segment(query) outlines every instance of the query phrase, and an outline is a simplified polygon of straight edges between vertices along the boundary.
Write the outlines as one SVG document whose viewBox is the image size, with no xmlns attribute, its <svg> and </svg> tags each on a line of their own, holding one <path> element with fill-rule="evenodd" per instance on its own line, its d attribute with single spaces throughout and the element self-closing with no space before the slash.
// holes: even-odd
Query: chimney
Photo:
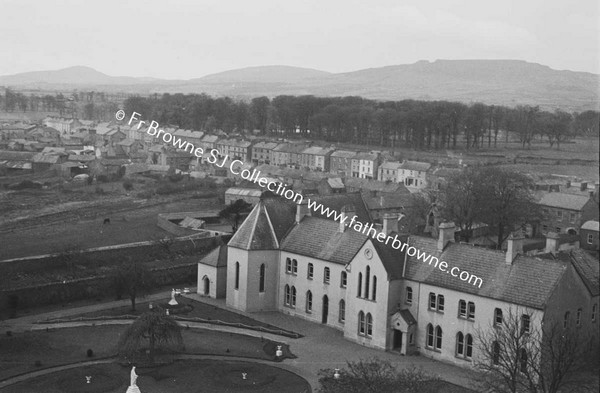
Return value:
<svg viewBox="0 0 600 393">
<path fill-rule="evenodd" d="M 383 217 L 383 226 L 382 231 L 386 236 L 393 232 L 398 232 L 398 215 L 396 214 L 390 214 L 386 213 Z"/>
<path fill-rule="evenodd" d="M 557 233 L 553 232 L 549 232 L 546 236 L 546 243 L 545 252 L 550 253 L 554 253 L 558 251 L 559 245 L 559 236 Z"/>
<path fill-rule="evenodd" d="M 585 191 L 587 188 L 588 183 L 586 182 L 581 182 L 580 189 L 580 191 Z"/>
<path fill-rule="evenodd" d="M 524 238 L 523 234 L 519 231 L 518 233 L 513 233 L 508 237 L 507 242 L 507 247 L 506 254 L 505 258 L 506 264 L 511 265 L 516 257 L 519 253 L 523 253 L 523 242 Z"/>
<path fill-rule="evenodd" d="M 341 214 L 339 226 L 339 232 L 342 233 L 345 231 L 346 223 L 347 222 L 349 223 L 352 218 L 355 214 L 355 210 L 354 206 L 350 205 L 345 205 L 341 210 Z M 349 217 L 345 219 L 344 218 L 344 217 Z"/>
<path fill-rule="evenodd" d="M 300 203 L 297 204 L 296 211 L 296 215 L 295 222 L 299 224 L 303 217 L 308 216 L 310 215 L 310 211 L 307 203 L 303 198 Z"/>
<path fill-rule="evenodd" d="M 438 249 L 441 252 L 449 242 L 454 242 L 455 240 L 454 233 L 455 235 L 455 224 L 452 222 L 445 222 L 440 224 L 439 228 Z"/>
</svg>

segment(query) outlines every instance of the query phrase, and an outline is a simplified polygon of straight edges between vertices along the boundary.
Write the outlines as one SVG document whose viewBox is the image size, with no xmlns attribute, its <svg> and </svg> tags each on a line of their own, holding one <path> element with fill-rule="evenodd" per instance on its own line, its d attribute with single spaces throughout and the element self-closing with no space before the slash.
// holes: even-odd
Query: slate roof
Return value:
<svg viewBox="0 0 600 393">
<path fill-rule="evenodd" d="M 571 264 L 574 268 L 576 272 L 580 277 L 592 296 L 598 296 L 600 293 L 600 289 L 599 266 L 598 261 L 585 251 L 581 249 L 572 249 L 570 250 L 557 253 L 547 253 L 539 255 L 539 257 L 552 261 L 560 261 Z"/>
<path fill-rule="evenodd" d="M 402 194 L 387 195 L 377 196 L 372 196 L 363 194 L 363 199 L 370 210 L 374 210 L 396 208 L 406 208 L 414 206 L 414 201 L 411 194 L 406 195 Z"/>
<path fill-rule="evenodd" d="M 380 169 L 383 169 L 396 170 L 401 167 L 402 163 L 398 162 L 387 161 L 380 165 Z"/>
<path fill-rule="evenodd" d="M 227 265 L 227 253 L 228 247 L 224 244 L 214 249 L 207 255 L 200 259 L 199 263 L 210 266 L 217 267 L 222 267 Z"/>
<path fill-rule="evenodd" d="M 334 151 L 331 155 L 331 157 L 346 158 L 352 158 L 356 156 L 357 154 L 356 152 L 344 150 L 336 150 L 338 151 Z"/>
<path fill-rule="evenodd" d="M 495 299 L 538 309 L 543 309 L 555 286 L 568 267 L 564 262 L 543 260 L 539 258 L 518 255 L 511 265 L 505 264 L 505 255 L 504 251 L 485 249 L 466 244 L 449 243 L 441 254 L 437 249 L 437 239 L 420 237 L 410 237 L 409 243 L 419 250 L 430 254 L 448 263 L 449 269 L 455 266 L 476 276 L 481 278 L 483 282 L 480 288 L 419 260 L 415 256 L 407 258 L 407 264 L 405 272 L 405 278 L 411 280 L 479 296 Z"/>
<path fill-rule="evenodd" d="M 406 309 L 399 311 L 400 315 L 409 326 L 417 324 L 417 322 L 413 315 L 410 312 L 410 310 Z"/>
<path fill-rule="evenodd" d="M 589 196 L 583 196 L 571 194 L 555 192 L 548 193 L 544 193 L 538 203 L 541 205 L 558 208 L 561 208 L 571 210 L 581 211 L 584 206 L 589 200 Z"/>
<path fill-rule="evenodd" d="M 225 191 L 225 195 L 237 195 L 242 196 L 259 197 L 262 195 L 262 191 L 259 189 L 239 188 L 233 187 L 231 188 L 230 188 Z"/>
<path fill-rule="evenodd" d="M 284 251 L 341 264 L 348 264 L 354 257 L 363 245 L 367 239 L 365 235 L 348 228 L 343 232 L 339 232 L 339 222 L 310 216 L 305 216 L 300 223 L 293 228 L 283 242 L 281 249 Z"/>
<path fill-rule="evenodd" d="M 358 221 L 366 224 L 370 223 L 372 219 L 368 209 L 360 193 L 355 193 L 338 194 L 328 195 L 315 195 L 311 196 L 311 199 L 320 203 L 324 206 L 336 211 L 336 212 L 340 212 L 344 206 L 350 205 L 354 206 L 355 213 L 358 217 Z M 320 209 L 317 211 L 310 211 L 311 215 L 317 217 L 325 218 L 327 217 L 322 215 Z"/>
<path fill-rule="evenodd" d="M 349 187 L 373 191 L 391 193 L 399 193 L 410 194 L 410 191 L 401 183 L 387 182 L 383 182 L 375 180 L 368 179 L 356 178 L 352 177 L 345 180 L 346 187 Z"/>
<path fill-rule="evenodd" d="M 405 257 L 403 252 L 388 245 L 375 239 L 372 240 L 373 245 L 379 256 L 388 274 L 390 280 L 393 279 L 398 279 L 402 278 L 402 272 L 403 270 Z M 393 237 L 397 235 L 400 240 L 404 243 L 406 240 L 407 236 L 398 234 L 394 232 L 389 235 Z"/>
<path fill-rule="evenodd" d="M 595 231 L 599 231 L 600 229 L 600 224 L 598 221 L 594 221 L 590 220 L 592 221 L 587 221 L 582 225 L 580 229 Z"/>
<path fill-rule="evenodd" d="M 417 171 L 425 172 L 429 170 L 431 166 L 431 164 L 423 162 L 413 161 L 404 161 L 401 166 L 401 169 Z"/>
</svg>

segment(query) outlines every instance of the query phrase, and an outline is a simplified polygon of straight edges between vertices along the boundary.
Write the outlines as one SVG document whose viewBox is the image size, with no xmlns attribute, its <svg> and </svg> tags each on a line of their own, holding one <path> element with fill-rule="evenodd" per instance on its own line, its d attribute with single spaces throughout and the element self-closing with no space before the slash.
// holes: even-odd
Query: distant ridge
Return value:
<svg viewBox="0 0 600 393">
<path fill-rule="evenodd" d="M 555 70 L 543 65 L 519 60 L 437 60 L 433 62 L 421 61 L 411 64 L 386 66 L 336 74 L 313 69 L 279 65 L 250 67 L 222 72 L 188 80 L 170 80 L 121 76 L 110 76 L 88 67 L 79 66 L 53 71 L 30 72 L 0 77 L 0 85 L 27 88 L 59 89 L 101 87 L 107 91 L 124 91 L 141 94 L 162 93 L 205 93 L 213 95 L 247 98 L 265 95 L 271 97 L 278 95 L 357 96 L 380 100 L 400 100 L 405 99 L 461 101 L 466 103 L 479 102 L 490 104 L 512 106 L 523 104 L 537 105 L 546 110 L 561 109 L 571 111 L 581 111 L 600 108 L 600 75 L 591 73 Z"/>
</svg>

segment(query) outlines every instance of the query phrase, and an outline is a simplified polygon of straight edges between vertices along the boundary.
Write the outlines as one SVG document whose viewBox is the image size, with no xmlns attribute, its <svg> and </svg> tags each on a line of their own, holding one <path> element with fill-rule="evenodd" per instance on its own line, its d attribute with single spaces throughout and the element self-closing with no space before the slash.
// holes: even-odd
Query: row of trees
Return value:
<svg viewBox="0 0 600 393">
<path fill-rule="evenodd" d="M 249 101 L 235 101 L 228 97 L 215 98 L 205 95 L 164 94 L 160 96 L 128 98 L 124 104 L 126 113 L 138 112 L 148 119 L 153 119 L 162 124 L 169 124 L 184 128 L 207 130 L 221 129 L 228 133 L 258 130 L 264 135 L 300 136 L 304 138 L 335 142 L 370 143 L 386 147 L 399 145 L 422 149 L 467 148 L 496 147 L 502 130 L 508 143 L 508 131 L 517 135 L 523 147 L 530 146 L 535 137 L 546 137 L 551 146 L 556 146 L 575 135 L 599 135 L 598 121 L 599 113 L 594 111 L 572 114 L 558 110 L 554 112 L 541 111 L 539 107 L 521 106 L 510 108 L 478 103 L 467 105 L 458 102 L 405 100 L 381 102 L 355 97 L 280 96 L 274 98 L 258 97 Z"/>
</svg>

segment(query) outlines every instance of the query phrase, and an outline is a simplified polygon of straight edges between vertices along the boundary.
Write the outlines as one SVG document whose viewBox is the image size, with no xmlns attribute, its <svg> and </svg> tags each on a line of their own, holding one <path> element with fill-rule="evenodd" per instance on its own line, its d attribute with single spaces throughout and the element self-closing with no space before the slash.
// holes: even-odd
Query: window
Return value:
<svg viewBox="0 0 600 393">
<path fill-rule="evenodd" d="M 306 311 L 307 313 L 311 313 L 312 311 L 312 293 L 309 289 L 306 294 Z"/>
<path fill-rule="evenodd" d="M 559 234 L 561 233 L 561 229 L 560 227 L 556 227 L 555 230 L 556 233 Z"/>
<path fill-rule="evenodd" d="M 438 295 L 437 298 L 437 311 L 443 312 L 444 310 L 444 296 L 442 295 Z"/>
<path fill-rule="evenodd" d="M 587 243 L 589 244 L 593 244 L 593 234 L 588 234 L 587 237 Z"/>
<path fill-rule="evenodd" d="M 467 304 L 465 300 L 459 300 L 459 312 L 458 316 L 464 318 L 468 317 L 467 316 Z"/>
<path fill-rule="evenodd" d="M 473 338 L 471 334 L 467 334 L 466 337 L 466 352 L 465 357 L 469 359 L 472 357 L 473 347 Z"/>
<path fill-rule="evenodd" d="M 365 280 L 365 286 L 364 297 L 367 298 L 369 297 L 369 293 L 370 277 L 370 267 L 368 266 L 366 267 Z"/>
<path fill-rule="evenodd" d="M 359 272 L 358 277 L 358 297 L 361 297 L 362 293 L 362 273 Z"/>
<path fill-rule="evenodd" d="M 345 302 L 342 298 L 339 303 L 339 321 L 343 323 L 345 320 Z"/>
<path fill-rule="evenodd" d="M 503 324 L 503 314 L 501 309 L 500 308 L 496 308 L 494 311 L 494 324 L 499 326 Z"/>
<path fill-rule="evenodd" d="M 576 213 L 572 212 L 570 214 L 570 221 L 571 223 L 575 223 L 576 219 Z"/>
<path fill-rule="evenodd" d="M 580 307 L 577 311 L 576 318 L 576 324 L 579 328 L 581 325 L 581 320 L 582 310 Z"/>
<path fill-rule="evenodd" d="M 375 301 L 376 299 L 377 280 L 377 277 L 375 276 L 373 276 L 372 294 L 372 300 Z"/>
<path fill-rule="evenodd" d="M 434 293 L 430 293 L 429 296 L 429 309 L 431 310 L 435 310 L 436 308 L 436 296 Z"/>
<path fill-rule="evenodd" d="M 296 275 L 298 270 L 298 263 L 296 259 L 293 259 L 292 262 L 292 274 Z"/>
<path fill-rule="evenodd" d="M 570 316 L 570 312 L 568 310 L 564 315 L 563 327 L 565 330 L 568 326 Z"/>
<path fill-rule="evenodd" d="M 592 322 L 595 322 L 596 320 L 597 304 L 594 304 L 592 308 L 591 319 Z"/>
<path fill-rule="evenodd" d="M 366 334 L 369 338 L 370 337 L 372 336 L 373 328 L 373 319 L 371 314 L 369 313 L 367 313 L 366 318 Z"/>
<path fill-rule="evenodd" d="M 327 285 L 330 281 L 330 269 L 329 267 L 325 267 L 324 270 L 324 283 L 327 283 Z"/>
<path fill-rule="evenodd" d="M 530 329 L 530 316 L 526 314 L 523 314 L 521 318 L 521 333 L 529 333 Z"/>
<path fill-rule="evenodd" d="M 436 339 L 435 343 L 435 347 L 437 350 L 441 350 L 442 346 L 442 330 L 440 326 L 436 326 L 435 333 L 435 339 Z"/>
<path fill-rule="evenodd" d="M 434 329 L 432 325 L 433 324 L 428 324 L 427 327 L 427 339 L 426 343 L 427 347 L 433 348 L 434 342 Z"/>
<path fill-rule="evenodd" d="M 365 325 L 365 315 L 361 310 L 358 315 L 358 331 L 359 335 L 364 335 L 366 326 Z"/>
<path fill-rule="evenodd" d="M 462 332 L 460 332 L 457 334 L 456 345 L 456 356 L 464 356 L 464 336 Z"/>
<path fill-rule="evenodd" d="M 264 292 L 265 290 L 265 264 L 261 264 L 259 272 L 259 292 Z"/>
<path fill-rule="evenodd" d="M 292 272 L 292 262 L 290 258 L 286 258 L 286 273 L 291 274 Z"/>
<path fill-rule="evenodd" d="M 312 263 L 310 263 L 308 264 L 307 273 L 307 278 L 311 280 L 312 280 L 314 275 L 314 267 Z"/>
<path fill-rule="evenodd" d="M 472 320 L 476 319 L 475 318 L 475 305 L 473 302 L 469 302 L 468 305 L 468 312 L 467 319 Z"/>
<path fill-rule="evenodd" d="M 413 291 L 411 287 L 407 287 L 406 290 L 406 298 L 405 302 L 410 305 L 412 305 L 413 297 Z"/>
<path fill-rule="evenodd" d="M 520 358 L 520 370 L 522 373 L 526 373 L 527 371 L 527 352 L 525 349 L 521 349 Z"/>
<path fill-rule="evenodd" d="M 546 215 L 550 212 L 549 211 L 547 208 L 542 208 L 542 213 Z"/>
<path fill-rule="evenodd" d="M 340 283 L 340 285 L 342 288 L 346 288 L 347 286 L 347 273 L 346 271 L 342 271 L 341 274 Z"/>
<path fill-rule="evenodd" d="M 296 290 L 295 286 L 292 286 L 291 291 L 291 307 L 295 307 L 296 305 Z"/>
<path fill-rule="evenodd" d="M 239 262 L 236 262 L 235 267 L 235 274 L 234 289 L 239 289 L 239 282 L 240 270 L 240 266 Z"/>
<path fill-rule="evenodd" d="M 562 220 L 563 216 L 563 212 L 559 210 L 557 210 L 556 213 L 558 220 Z"/>
<path fill-rule="evenodd" d="M 492 345 L 492 362 L 494 365 L 498 365 L 500 360 L 500 344 L 497 342 L 499 341 L 494 341 Z"/>
<path fill-rule="evenodd" d="M 291 293 L 289 285 L 285 285 L 284 292 L 284 305 L 289 306 L 290 306 L 290 303 Z"/>
</svg>

